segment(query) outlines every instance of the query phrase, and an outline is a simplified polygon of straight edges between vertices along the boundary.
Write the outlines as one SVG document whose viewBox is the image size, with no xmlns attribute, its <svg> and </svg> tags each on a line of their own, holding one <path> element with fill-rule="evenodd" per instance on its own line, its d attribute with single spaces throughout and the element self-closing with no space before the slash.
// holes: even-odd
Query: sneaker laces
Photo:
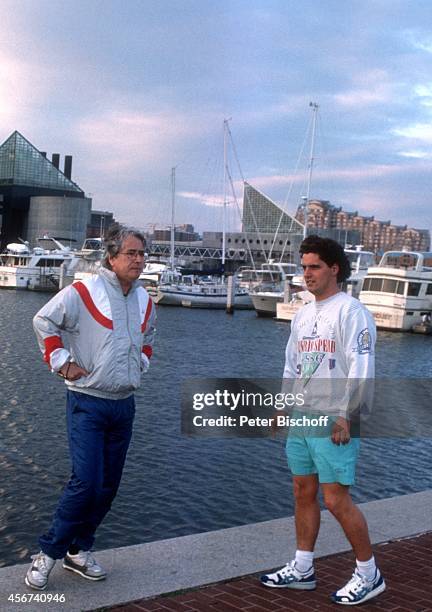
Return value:
<svg viewBox="0 0 432 612">
<path fill-rule="evenodd" d="M 300 577 L 298 576 L 302 574 L 295 568 L 295 560 L 291 561 L 292 562 L 287 563 L 285 567 L 278 571 L 278 573 L 283 578 L 294 575 L 296 577 Z"/>
<path fill-rule="evenodd" d="M 31 556 L 31 559 L 34 561 L 32 569 L 34 572 L 33 568 L 37 569 L 40 573 L 44 575 L 48 575 L 50 568 L 49 569 L 46 562 L 47 558 L 47 556 L 42 552 L 40 552 L 36 554 Z"/>
<path fill-rule="evenodd" d="M 356 569 L 348 583 L 337 593 L 342 594 L 347 594 L 351 591 L 357 593 L 363 589 L 371 584 L 366 578 L 359 573 L 357 569 Z"/>
<path fill-rule="evenodd" d="M 94 557 L 91 552 L 92 551 L 86 551 L 86 561 L 85 563 L 87 567 L 92 567 L 96 565 L 97 565 L 96 559 Z"/>
</svg>

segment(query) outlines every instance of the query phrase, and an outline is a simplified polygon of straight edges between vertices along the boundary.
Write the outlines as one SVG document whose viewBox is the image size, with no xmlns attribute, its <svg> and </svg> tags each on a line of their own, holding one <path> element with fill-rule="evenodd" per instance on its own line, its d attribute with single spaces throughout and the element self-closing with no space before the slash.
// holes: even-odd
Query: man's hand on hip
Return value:
<svg viewBox="0 0 432 612">
<path fill-rule="evenodd" d="M 73 362 L 67 362 L 59 371 L 63 377 L 70 381 L 75 381 L 81 378 L 89 375 L 89 372 L 88 372 L 77 364 Z"/>
</svg>

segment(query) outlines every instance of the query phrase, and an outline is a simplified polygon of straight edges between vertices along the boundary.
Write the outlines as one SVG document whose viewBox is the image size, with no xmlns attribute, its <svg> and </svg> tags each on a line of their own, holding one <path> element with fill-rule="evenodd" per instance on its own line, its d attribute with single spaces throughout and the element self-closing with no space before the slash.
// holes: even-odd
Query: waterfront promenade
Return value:
<svg viewBox="0 0 432 612">
<path fill-rule="evenodd" d="M 295 549 L 293 517 L 122 548 L 98 552 L 98 557 L 110 574 L 105 582 L 93 583 L 63 570 L 59 562 L 54 568 L 47 593 L 64 593 L 66 601 L 62 604 L 17 604 L 7 600 L 10 594 L 30 593 L 23 583 L 26 565 L 17 565 L 0 569 L 0 612 L 36 611 L 75 612 L 123 606 L 123 612 L 143 610 L 217 610 L 222 611 L 243 610 L 321 610 L 336 609 L 328 600 L 329 592 L 349 578 L 353 565 L 346 541 L 338 525 L 328 512 L 323 511 L 320 536 L 317 543 L 317 566 L 320 582 L 317 592 L 303 594 L 309 607 L 300 601 L 299 594 L 276 591 L 260 587 L 251 575 L 282 565 L 292 558 Z M 428 578 L 432 559 L 430 534 L 416 536 L 432 531 L 432 490 L 403 496 L 374 501 L 359 505 L 367 517 L 378 560 L 382 565 L 389 588 L 387 593 L 363 608 L 416 612 L 432 610 L 431 582 Z M 179 591 L 187 593 L 137 604 L 132 603 Z M 198 587 L 217 584 L 203 590 L 189 591 Z M 198 605 L 188 605 L 187 601 L 198 601 Z M 411 538 L 407 541 L 391 542 L 403 538 Z"/>
<path fill-rule="evenodd" d="M 329 601 L 329 594 L 335 590 L 335 585 L 341 585 L 341 577 L 349 576 L 349 571 L 354 565 L 354 555 L 350 553 L 341 553 L 317 559 L 315 565 L 317 576 L 319 581 L 317 590 L 310 592 L 302 592 L 285 589 L 270 589 L 259 585 L 259 575 L 253 575 L 197 589 L 193 589 L 180 594 L 161 596 L 109 608 L 109 612 L 167 612 L 168 610 L 180 612 L 270 612 L 311 612 L 315 610 L 336 610 L 341 608 Z M 395 612 L 426 612 L 432 610 L 432 583 L 430 579 L 430 567 L 432 543 L 432 531 L 425 534 L 374 546 L 374 553 L 387 580 L 387 589 L 382 595 L 362 605 L 360 610 L 385 610 Z M 408 578 L 406 563 L 409 563 L 410 574 Z"/>
</svg>

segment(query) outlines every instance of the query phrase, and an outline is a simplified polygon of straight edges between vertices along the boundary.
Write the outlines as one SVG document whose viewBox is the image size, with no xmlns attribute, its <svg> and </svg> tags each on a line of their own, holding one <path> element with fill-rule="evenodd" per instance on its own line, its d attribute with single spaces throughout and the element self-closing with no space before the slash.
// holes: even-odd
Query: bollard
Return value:
<svg viewBox="0 0 432 612">
<path fill-rule="evenodd" d="M 235 294 L 234 289 L 235 287 L 233 274 L 227 277 L 227 300 L 226 313 L 229 314 L 234 314 L 235 298 Z"/>
</svg>

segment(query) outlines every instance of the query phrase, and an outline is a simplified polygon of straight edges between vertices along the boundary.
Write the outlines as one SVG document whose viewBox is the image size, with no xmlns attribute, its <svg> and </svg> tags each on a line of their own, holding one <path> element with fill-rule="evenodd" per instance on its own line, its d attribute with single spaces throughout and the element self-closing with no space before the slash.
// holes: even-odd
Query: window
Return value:
<svg viewBox="0 0 432 612">
<path fill-rule="evenodd" d="M 420 291 L 421 283 L 408 282 L 408 291 L 407 295 L 410 296 L 418 296 Z"/>
<path fill-rule="evenodd" d="M 405 291 L 405 286 L 407 284 L 403 281 L 398 281 L 396 291 L 397 294 L 404 295 Z"/>
<path fill-rule="evenodd" d="M 388 293 L 396 293 L 397 283 L 398 281 L 391 279 L 384 279 L 383 284 L 382 291 Z"/>
<path fill-rule="evenodd" d="M 381 291 L 383 280 L 382 278 L 371 278 L 370 281 L 370 286 L 369 291 L 377 291 L 377 292 Z"/>
<path fill-rule="evenodd" d="M 426 294 L 427 295 L 432 295 L 432 283 L 429 283 L 427 287 Z"/>
</svg>

